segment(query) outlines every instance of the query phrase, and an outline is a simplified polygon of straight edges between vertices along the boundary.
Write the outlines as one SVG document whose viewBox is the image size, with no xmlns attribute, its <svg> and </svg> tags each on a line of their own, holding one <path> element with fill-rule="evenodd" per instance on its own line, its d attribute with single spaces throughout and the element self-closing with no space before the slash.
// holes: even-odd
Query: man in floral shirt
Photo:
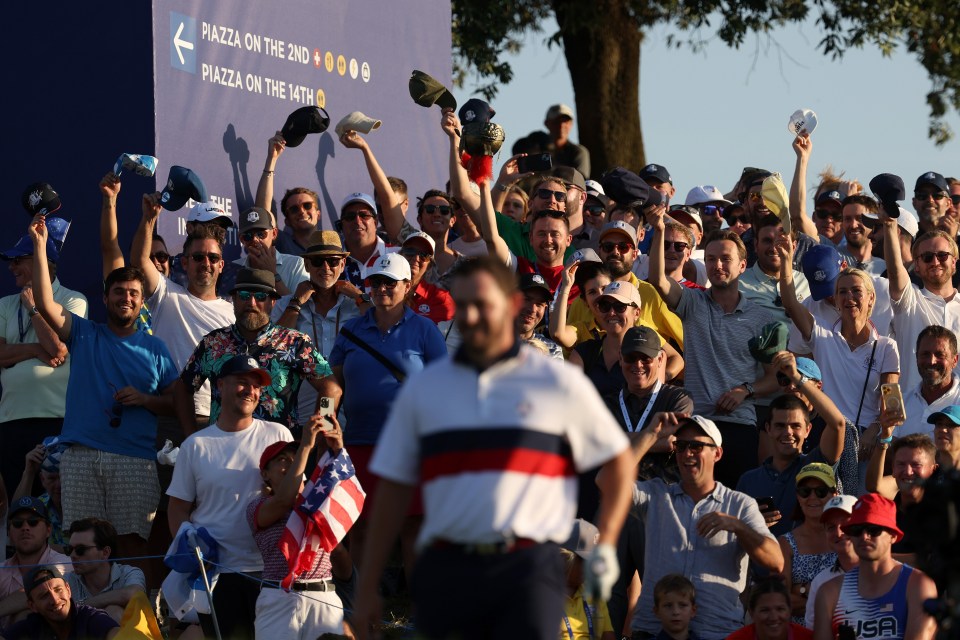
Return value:
<svg viewBox="0 0 960 640">
<path fill-rule="evenodd" d="M 235 324 L 212 331 L 203 338 L 188 361 L 175 387 L 177 413 L 183 424 L 193 426 L 191 432 L 196 430 L 192 401 L 193 395 L 207 379 L 211 380 L 212 394 L 210 422 L 214 423 L 219 415 L 221 399 L 216 384 L 222 365 L 235 355 L 251 355 L 271 376 L 273 384 L 263 389 L 254 417 L 287 425 L 296 438 L 300 434 L 300 419 L 296 400 L 302 382 L 306 381 L 318 390 L 319 398 L 330 395 L 326 389 L 331 370 L 326 361 L 306 334 L 270 322 L 270 314 L 277 297 L 273 274 L 263 270 L 244 268 L 239 273 L 231 293 L 236 319 Z"/>
</svg>

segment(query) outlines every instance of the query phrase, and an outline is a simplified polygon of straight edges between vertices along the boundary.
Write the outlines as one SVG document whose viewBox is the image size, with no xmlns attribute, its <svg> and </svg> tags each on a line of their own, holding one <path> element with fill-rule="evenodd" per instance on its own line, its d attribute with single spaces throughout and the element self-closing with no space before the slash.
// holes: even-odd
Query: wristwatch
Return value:
<svg viewBox="0 0 960 640">
<path fill-rule="evenodd" d="M 369 294 L 365 292 L 362 292 L 355 300 L 356 305 L 364 304 L 372 304 L 371 298 Z"/>
<path fill-rule="evenodd" d="M 37 306 L 33 306 L 28 313 L 28 317 L 31 318 L 40 313 L 36 307 Z"/>
<path fill-rule="evenodd" d="M 797 380 L 796 386 L 798 387 L 811 380 L 811 378 L 805 375 L 801 374 L 800 375 L 798 382 Z"/>
<path fill-rule="evenodd" d="M 752 384 L 748 382 L 744 382 L 740 385 L 748 392 L 745 398 L 749 398 L 753 397 L 754 393 L 754 388 Z"/>
</svg>

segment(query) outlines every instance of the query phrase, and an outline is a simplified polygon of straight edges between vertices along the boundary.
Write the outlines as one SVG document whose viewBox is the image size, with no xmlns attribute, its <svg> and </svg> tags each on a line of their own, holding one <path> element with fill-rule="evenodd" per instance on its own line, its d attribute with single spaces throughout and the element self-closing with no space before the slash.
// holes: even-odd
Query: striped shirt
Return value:
<svg viewBox="0 0 960 640">
<path fill-rule="evenodd" d="M 854 629 L 858 638 L 865 639 L 900 640 L 904 638 L 907 620 L 907 587 L 910 576 L 913 570 L 909 565 L 903 564 L 898 578 L 892 589 L 878 598 L 868 599 L 859 594 L 859 569 L 855 568 L 844 574 L 841 589 L 833 615 L 833 628 L 835 632 L 842 623 Z"/>
</svg>

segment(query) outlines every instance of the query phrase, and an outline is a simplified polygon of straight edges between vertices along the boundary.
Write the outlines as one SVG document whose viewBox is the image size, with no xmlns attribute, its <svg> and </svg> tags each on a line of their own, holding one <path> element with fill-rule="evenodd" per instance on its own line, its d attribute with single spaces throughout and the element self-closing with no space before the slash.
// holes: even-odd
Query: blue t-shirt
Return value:
<svg viewBox="0 0 960 640">
<path fill-rule="evenodd" d="M 344 434 L 345 444 L 372 445 L 376 443 L 393 401 L 401 385 L 386 367 L 363 349 L 342 335 L 338 335 L 329 359 L 330 366 L 343 366 L 344 388 L 343 406 L 349 425 Z M 381 333 L 374 318 L 374 309 L 345 323 L 344 327 L 409 375 L 421 371 L 428 362 L 447 356 L 447 351 L 442 334 L 433 322 L 405 308 L 403 319 L 385 333 Z"/>
<path fill-rule="evenodd" d="M 66 394 L 66 413 L 62 430 L 62 441 L 112 453 L 146 459 L 154 459 L 157 417 L 144 407 L 119 405 L 113 398 L 118 389 L 131 386 L 144 393 L 157 395 L 177 378 L 178 374 L 166 345 L 159 339 L 140 330 L 121 339 L 104 324 L 96 323 L 73 314 L 71 332 L 67 342 L 71 356 L 71 373 Z M 109 426 L 114 419 L 119 420 L 117 428 Z"/>
</svg>

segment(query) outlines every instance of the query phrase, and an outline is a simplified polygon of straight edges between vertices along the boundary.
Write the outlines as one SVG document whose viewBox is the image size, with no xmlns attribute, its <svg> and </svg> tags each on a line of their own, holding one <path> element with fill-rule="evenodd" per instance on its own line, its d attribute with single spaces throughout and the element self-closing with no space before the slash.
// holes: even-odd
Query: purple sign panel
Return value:
<svg viewBox="0 0 960 640">
<path fill-rule="evenodd" d="M 427 110 L 413 103 L 406 88 L 412 70 L 420 69 L 449 85 L 451 74 L 451 16 L 449 0 L 422 0 L 400 3 L 369 0 L 321 2 L 299 0 L 222 3 L 168 0 L 153 3 L 156 124 L 157 188 L 162 189 L 171 165 L 187 166 L 201 177 L 210 196 L 238 221 L 241 212 L 253 204 L 271 136 L 280 130 L 289 114 L 302 106 L 321 106 L 330 114 L 330 129 L 282 152 L 276 167 L 274 197 L 277 203 L 287 189 L 302 186 L 320 192 L 323 228 L 332 228 L 341 200 L 352 191 L 373 192 L 361 152 L 342 146 L 333 128 L 342 117 L 355 110 L 382 121 L 382 127 L 365 136 L 386 173 L 406 180 L 412 195 L 445 185 L 448 141 L 440 130 L 440 109 Z M 169 239 L 182 235 L 189 204 L 180 211 L 162 213 L 158 230 Z M 233 256 L 239 251 L 235 231 L 228 239 Z"/>
</svg>

